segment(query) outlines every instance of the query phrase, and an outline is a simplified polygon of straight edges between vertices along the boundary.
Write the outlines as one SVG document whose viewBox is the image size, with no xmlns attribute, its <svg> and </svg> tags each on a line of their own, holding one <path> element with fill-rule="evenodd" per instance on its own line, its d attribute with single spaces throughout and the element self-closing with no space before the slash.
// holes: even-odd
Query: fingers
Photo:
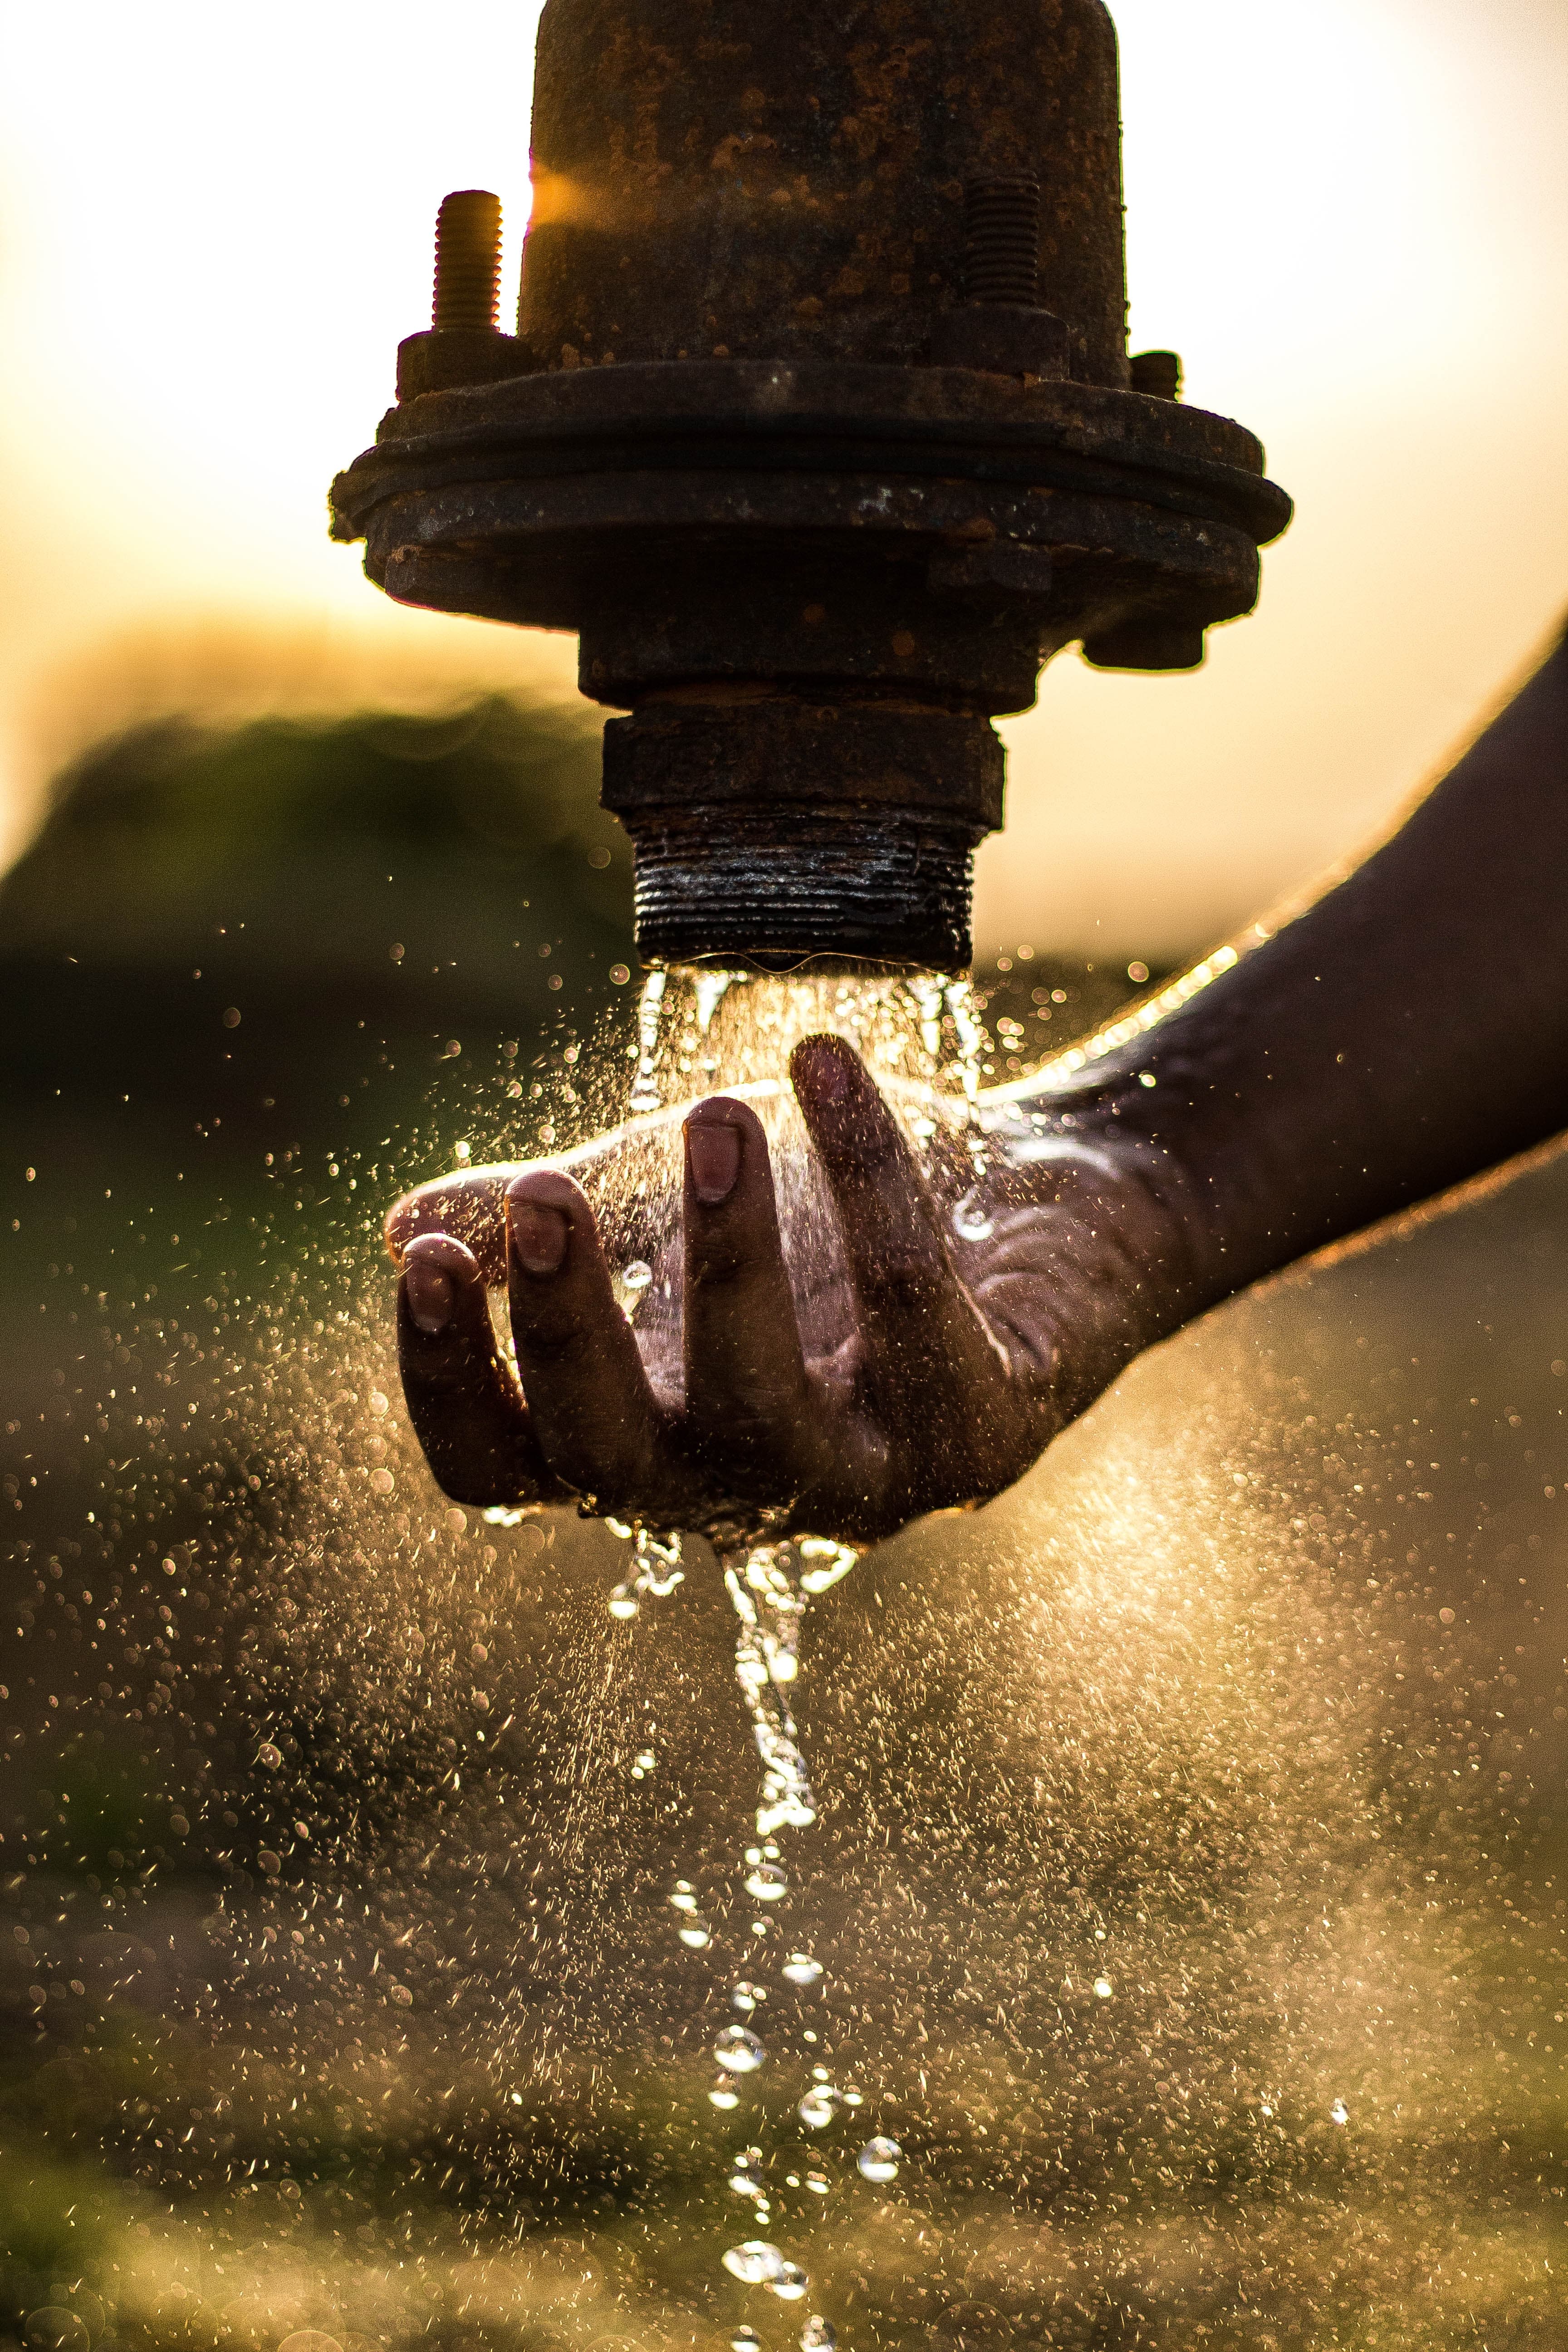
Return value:
<svg viewBox="0 0 1568 2352">
<path fill-rule="evenodd" d="M 766 1138 L 754 1112 L 736 1097 L 711 1097 L 688 1112 L 684 1130 L 684 1408 L 657 1393 L 616 1293 L 589 1197 L 560 1167 L 473 1170 L 405 1197 L 387 1219 L 388 1246 L 404 1260 L 398 1331 L 410 1415 L 439 1484 L 458 1500 L 481 1504 L 584 1496 L 598 1509 L 697 1528 L 736 1501 L 795 1504 L 799 1523 L 878 1531 L 931 1506 L 993 1491 L 1038 1449 L 1008 1362 L 950 1259 L 945 1220 L 894 1117 L 854 1052 L 838 1038 L 805 1039 L 791 1059 L 795 1092 L 833 1194 L 854 1297 L 853 1333 L 830 1363 L 806 1367 L 783 1249 Z M 613 1216 L 668 1217 L 672 1207 L 659 1139 L 633 1139 L 651 1157 L 646 1180 L 626 1185 L 627 1138 L 620 1138 L 606 1203 Z M 521 1390 L 493 1340 L 484 1292 L 505 1267 Z M 602 1180 L 610 1155 L 595 1152 L 574 1160 L 590 1184 Z"/>
<path fill-rule="evenodd" d="M 385 1215 L 384 1235 L 388 1253 L 399 1265 L 409 1244 L 420 1233 L 446 1234 L 470 1249 L 488 1284 L 500 1285 L 507 1279 L 507 1197 L 509 1187 L 529 1169 L 568 1169 L 592 1193 L 610 1177 L 604 1212 L 616 1229 L 616 1241 L 627 1257 L 651 1255 L 658 1235 L 660 1207 L 668 1207 L 673 1119 L 668 1117 L 634 1129 L 616 1129 L 561 1159 L 480 1166 L 437 1178 L 402 1196 Z"/>
<path fill-rule="evenodd" d="M 670 1442 L 671 1417 L 653 1395 L 630 1325 L 619 1307 L 591 1208 L 578 1185 L 559 1171 L 536 1170 L 515 1179 L 508 1194 L 509 1284 L 514 1347 L 533 1426 L 547 1459 L 559 1476 L 602 1508 L 628 1507 L 651 1514 L 667 1499 L 671 1509 L 690 1481 Z"/>
<path fill-rule="evenodd" d="M 449 1235 L 471 1254 L 484 1282 L 497 1285 L 505 1279 L 505 1199 L 507 1187 L 518 1171 L 514 1166 L 484 1167 L 432 1181 L 401 1197 L 387 1213 L 384 1225 L 385 1245 L 395 1265 L 401 1266 L 412 1244 L 420 1235 Z"/>
<path fill-rule="evenodd" d="M 852 1048 L 833 1035 L 804 1039 L 791 1057 L 792 1082 L 834 1196 L 868 1346 L 868 1368 L 879 1415 L 907 1444 L 918 1439 L 931 1461 L 969 1444 L 967 1433 L 992 1415 L 1008 1386 L 1007 1364 L 951 1263 L 936 1205 L 898 1123 Z"/>
<path fill-rule="evenodd" d="M 759 1485 L 788 1494 L 814 1472 L 821 1448 L 815 1397 L 807 1380 L 783 1248 L 765 1133 L 754 1111 L 732 1097 L 712 1097 L 695 1107 L 685 1122 L 684 1287 L 686 1409 L 697 1453 L 752 1493 Z"/>
<path fill-rule="evenodd" d="M 454 1500 L 479 1507 L 561 1498 L 562 1490 L 544 1462 L 515 1381 L 500 1359 L 489 1313 L 484 1276 L 471 1251 L 449 1236 L 426 1233 L 409 1242 L 398 1286 L 397 1324 L 400 1370 L 410 1421 L 437 1483 Z"/>
</svg>

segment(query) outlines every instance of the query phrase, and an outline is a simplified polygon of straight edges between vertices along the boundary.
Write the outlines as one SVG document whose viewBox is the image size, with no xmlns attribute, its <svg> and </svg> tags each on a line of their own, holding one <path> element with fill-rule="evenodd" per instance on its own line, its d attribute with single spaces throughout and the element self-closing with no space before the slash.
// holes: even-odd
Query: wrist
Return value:
<svg viewBox="0 0 1568 2352">
<path fill-rule="evenodd" d="M 1131 1097 L 1124 1082 L 1079 1090 L 1073 1098 L 983 1099 L 979 1112 L 989 1163 L 978 1191 L 987 1205 L 990 1231 L 969 1278 L 986 1312 L 1037 1377 L 1046 1379 L 1061 1422 L 1083 1411 L 1135 1356 L 1187 1323 L 1237 1286 L 1226 1271 L 1224 1245 L 1212 1223 L 1213 1190 L 1194 1175 L 1175 1139 L 1146 1114 L 1148 1093 L 1133 1078 Z"/>
<path fill-rule="evenodd" d="M 1267 1051 L 1263 1102 L 1248 1081 L 1256 1023 L 1242 1019 L 1237 965 L 1255 976 L 1254 952 L 1221 951 L 1138 1017 L 1128 1016 L 1026 1085 L 982 1097 L 987 1122 L 1007 1127 L 1011 1148 L 1025 1160 L 1049 1160 L 1066 1149 L 1110 1161 L 1142 1199 L 1142 1221 L 1163 1236 L 1161 1274 L 1149 1286 L 1153 1307 L 1168 1329 L 1191 1319 L 1297 1254 L 1288 1235 L 1310 1186 L 1314 1155 L 1279 1150 L 1272 1064 Z"/>
</svg>

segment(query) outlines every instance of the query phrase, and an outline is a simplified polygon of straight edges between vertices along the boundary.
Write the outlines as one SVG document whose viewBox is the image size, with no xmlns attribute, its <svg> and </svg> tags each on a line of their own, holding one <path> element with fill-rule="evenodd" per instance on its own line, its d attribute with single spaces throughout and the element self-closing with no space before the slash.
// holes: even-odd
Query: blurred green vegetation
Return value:
<svg viewBox="0 0 1568 2352">
<path fill-rule="evenodd" d="M 629 960 L 629 865 L 620 830 L 596 807 L 597 739 L 574 714 L 491 699 L 441 719 L 370 715 L 315 728 L 276 719 L 219 736 L 176 726 L 145 730 L 102 749 L 61 780 L 49 822 L 0 888 L 0 981 L 10 1013 L 0 1045 L 0 1113 L 16 1147 L 66 1185 L 104 1145 L 163 1181 L 222 1160 L 226 1188 L 261 1166 L 258 1145 L 361 1147 L 417 1116 L 444 1055 L 591 1029 L 616 993 L 608 973 Z"/>
</svg>

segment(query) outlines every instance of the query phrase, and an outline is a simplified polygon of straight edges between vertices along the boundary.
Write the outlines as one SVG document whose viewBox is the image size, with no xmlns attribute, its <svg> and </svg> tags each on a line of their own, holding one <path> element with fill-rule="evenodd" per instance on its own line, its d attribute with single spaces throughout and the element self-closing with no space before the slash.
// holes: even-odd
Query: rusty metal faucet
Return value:
<svg viewBox="0 0 1568 2352">
<path fill-rule="evenodd" d="M 446 199 L 433 327 L 400 346 L 397 405 L 331 491 L 335 536 L 365 541 L 368 575 L 399 602 L 579 634 L 583 692 L 620 712 L 605 725 L 604 796 L 635 844 L 638 947 L 647 960 L 727 959 L 784 966 L 817 955 L 958 970 L 969 962 L 972 852 L 1002 821 L 1004 756 L 991 720 L 1032 706 L 1041 663 L 1073 641 L 1100 667 L 1184 670 L 1202 662 L 1206 627 L 1253 609 L 1262 546 L 1291 512 L 1243 427 L 1182 404 L 1173 354 L 1127 355 L 1116 34 L 1098 0 L 547 0 L 539 26 L 532 194 L 516 336 L 494 326 L 500 208 L 484 191 Z"/>
</svg>

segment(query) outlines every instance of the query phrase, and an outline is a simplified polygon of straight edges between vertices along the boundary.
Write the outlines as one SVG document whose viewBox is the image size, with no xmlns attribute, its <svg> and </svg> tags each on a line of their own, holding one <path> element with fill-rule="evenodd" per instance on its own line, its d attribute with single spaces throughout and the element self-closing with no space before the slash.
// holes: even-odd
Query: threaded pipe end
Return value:
<svg viewBox="0 0 1568 2352">
<path fill-rule="evenodd" d="M 498 322 L 501 245 L 501 205 L 498 196 L 488 191 L 468 190 L 447 194 L 438 210 L 436 236 L 436 257 L 432 330 L 497 331 Z"/>
<path fill-rule="evenodd" d="M 1038 303 L 1041 193 L 1039 182 L 1032 177 L 988 175 L 971 178 L 965 186 L 965 289 L 970 303 L 990 303 L 1028 308 Z"/>
<path fill-rule="evenodd" d="M 970 920 L 973 856 L 980 828 L 931 818 L 921 813 L 826 805 L 769 809 L 710 804 L 638 813 L 625 819 L 634 845 L 637 948 L 644 961 L 688 961 L 714 957 L 779 969 L 820 957 L 956 971 L 967 969 L 972 956 Z"/>
</svg>

